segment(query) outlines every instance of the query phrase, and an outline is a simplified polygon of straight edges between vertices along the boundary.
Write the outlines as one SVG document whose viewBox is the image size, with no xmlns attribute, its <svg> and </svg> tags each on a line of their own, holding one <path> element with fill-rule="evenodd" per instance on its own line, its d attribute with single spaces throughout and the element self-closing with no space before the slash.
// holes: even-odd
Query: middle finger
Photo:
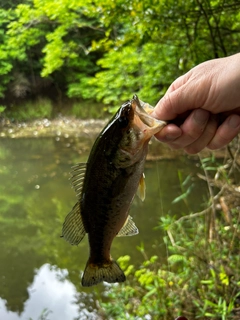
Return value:
<svg viewBox="0 0 240 320">
<path fill-rule="evenodd" d="M 210 115 L 210 117 L 206 126 L 201 136 L 195 141 L 191 144 L 184 148 L 185 151 L 190 154 L 195 154 L 199 152 L 206 147 L 213 138 L 215 135 L 218 128 L 218 116 L 216 115 Z"/>
<path fill-rule="evenodd" d="M 173 149 L 184 148 L 194 143 L 203 133 L 208 122 L 210 115 L 211 114 L 207 111 L 202 109 L 197 109 L 192 111 L 190 115 L 188 116 L 180 127 L 182 131 L 182 135 L 171 143 L 168 144 L 173 148 Z"/>
</svg>

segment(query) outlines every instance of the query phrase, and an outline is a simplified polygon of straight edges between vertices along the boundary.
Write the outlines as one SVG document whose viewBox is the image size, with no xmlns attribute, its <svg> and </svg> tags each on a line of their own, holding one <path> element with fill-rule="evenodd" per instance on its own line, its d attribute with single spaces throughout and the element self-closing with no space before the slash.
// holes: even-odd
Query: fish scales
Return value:
<svg viewBox="0 0 240 320">
<path fill-rule="evenodd" d="M 137 235 L 138 230 L 129 214 L 129 209 L 136 192 L 140 189 L 140 197 L 144 199 L 145 191 L 143 170 L 148 148 L 148 143 L 151 137 L 162 129 L 167 123 L 152 118 L 149 114 L 152 109 L 135 95 L 132 100 L 125 102 L 97 138 L 91 150 L 87 164 L 80 164 L 74 167 L 72 177 L 72 183 L 78 198 L 78 202 L 67 216 L 64 222 L 62 232 L 63 237 L 72 244 L 78 244 L 87 232 L 90 247 L 89 258 L 82 279 L 82 286 L 91 286 L 103 281 L 111 282 L 125 282 L 125 275 L 116 262 L 111 258 L 110 251 L 113 239 L 117 236 Z"/>
</svg>

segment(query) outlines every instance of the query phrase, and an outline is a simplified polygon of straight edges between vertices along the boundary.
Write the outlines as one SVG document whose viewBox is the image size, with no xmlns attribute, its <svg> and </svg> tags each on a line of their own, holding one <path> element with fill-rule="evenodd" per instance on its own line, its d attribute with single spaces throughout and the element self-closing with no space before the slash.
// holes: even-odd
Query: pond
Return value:
<svg viewBox="0 0 240 320">
<path fill-rule="evenodd" d="M 93 139 L 64 137 L 60 136 L 49 138 L 0 138 L 0 234 L 0 320 L 9 320 L 50 319 L 48 320 L 102 319 L 97 310 L 98 300 L 104 291 L 109 289 L 110 285 L 104 284 L 89 288 L 82 288 L 80 283 L 81 275 L 88 257 L 88 246 L 87 237 L 76 247 L 70 245 L 60 238 L 63 220 L 77 200 L 68 180 L 71 166 L 77 163 L 86 161 Z M 131 263 L 140 264 L 143 259 L 141 253 L 136 247 L 143 244 L 148 255 L 156 254 L 164 261 L 166 257 L 166 250 L 163 240 L 164 233 L 155 228 L 160 217 L 167 213 L 178 216 L 190 211 L 184 202 L 172 203 L 182 192 L 179 180 L 179 171 L 185 179 L 190 174 L 191 194 L 190 203 L 192 212 L 202 210 L 203 197 L 207 194 L 207 189 L 204 181 L 196 179 L 196 173 L 200 170 L 197 162 L 184 156 L 180 156 L 175 159 L 164 159 L 157 161 L 147 161 L 145 170 L 146 182 L 146 198 L 143 203 L 136 197 L 131 207 L 130 213 L 139 229 L 139 235 L 132 237 L 115 238 L 112 247 L 112 256 L 116 259 L 122 255 L 131 255 Z"/>
</svg>

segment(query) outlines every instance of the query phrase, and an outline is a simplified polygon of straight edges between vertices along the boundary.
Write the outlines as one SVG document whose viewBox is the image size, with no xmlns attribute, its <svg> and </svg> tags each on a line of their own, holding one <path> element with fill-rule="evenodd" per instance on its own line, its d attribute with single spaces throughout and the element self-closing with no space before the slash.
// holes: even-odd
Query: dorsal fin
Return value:
<svg viewBox="0 0 240 320">
<path fill-rule="evenodd" d="M 138 230 L 138 229 L 133 221 L 132 217 L 130 216 L 128 216 L 123 226 L 117 235 L 118 237 L 123 236 L 131 236 L 135 235 L 139 233 Z"/>
<path fill-rule="evenodd" d="M 80 163 L 72 167 L 71 176 L 70 178 L 72 186 L 75 191 L 77 198 L 80 199 L 81 195 L 82 188 L 85 175 L 87 163 Z"/>
<path fill-rule="evenodd" d="M 73 208 L 69 214 L 67 215 L 63 224 L 62 231 L 62 237 L 71 244 L 74 245 L 78 245 L 81 241 L 85 235 L 86 233 L 82 220 L 80 210 L 79 200 Z"/>
</svg>

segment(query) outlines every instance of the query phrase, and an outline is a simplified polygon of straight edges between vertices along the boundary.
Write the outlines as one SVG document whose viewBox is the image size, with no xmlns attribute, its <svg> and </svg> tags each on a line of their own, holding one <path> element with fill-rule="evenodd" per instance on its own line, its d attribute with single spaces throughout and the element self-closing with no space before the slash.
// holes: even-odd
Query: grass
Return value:
<svg viewBox="0 0 240 320">
<path fill-rule="evenodd" d="M 69 115 L 74 116 L 78 118 L 85 119 L 101 119 L 106 117 L 107 113 L 107 112 L 103 105 L 99 103 L 93 102 L 79 101 L 77 101 L 73 103 L 72 107 L 71 107 L 66 111 L 66 115 Z M 63 112 L 64 114 L 64 109 Z"/>
<path fill-rule="evenodd" d="M 68 101 L 61 109 L 57 106 L 53 106 L 51 100 L 47 98 L 40 97 L 33 101 L 29 101 L 23 102 L 18 105 L 14 104 L 13 106 L 5 108 L 4 106 L 0 106 L 0 114 L 11 120 L 16 121 L 28 121 L 38 119 L 46 118 L 50 119 L 60 113 L 64 116 L 73 116 L 77 118 L 84 119 L 102 119 L 109 115 L 106 109 L 102 104 L 94 102 L 84 101 Z"/>
<path fill-rule="evenodd" d="M 51 118 L 53 109 L 51 101 L 48 99 L 39 97 L 36 101 L 28 101 L 22 104 L 18 105 L 14 105 L 13 107 L 7 108 L 5 112 L 4 113 L 5 116 L 10 119 L 16 121 L 25 121 L 37 119 L 47 118 Z"/>
</svg>

